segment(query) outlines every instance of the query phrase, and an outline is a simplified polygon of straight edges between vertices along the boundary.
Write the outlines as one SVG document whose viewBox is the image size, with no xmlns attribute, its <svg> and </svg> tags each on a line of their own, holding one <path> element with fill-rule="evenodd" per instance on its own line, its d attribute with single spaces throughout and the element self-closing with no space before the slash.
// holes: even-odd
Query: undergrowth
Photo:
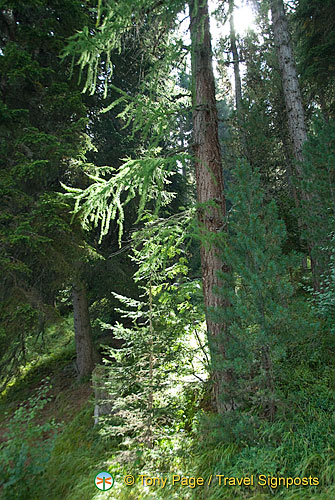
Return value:
<svg viewBox="0 0 335 500">
<path fill-rule="evenodd" d="M 52 414 L 47 422 L 42 420 L 38 413 L 41 398 L 32 403 L 31 396 L 32 387 L 41 387 L 41 382 L 46 376 L 68 364 L 73 353 L 67 345 L 56 355 L 51 355 L 25 372 L 23 377 L 16 379 L 1 400 L 2 410 L 11 410 L 5 422 L 6 431 L 13 441 L 9 447 L 2 446 L 2 462 L 7 459 L 7 476 L 3 475 L 8 484 L 6 489 L 0 489 L 0 500 L 103 500 L 202 500 L 237 499 L 264 500 L 274 498 L 286 500 L 333 500 L 335 496 L 335 368 L 332 353 L 333 341 L 321 324 L 317 328 L 310 317 L 306 319 L 313 327 L 302 337 L 297 335 L 290 343 L 287 356 L 280 367 L 280 387 L 282 401 L 272 422 L 252 412 L 240 414 L 236 410 L 232 422 L 209 415 L 203 407 L 208 397 L 194 389 L 180 396 L 180 410 L 176 414 L 175 425 L 166 438 L 156 442 L 153 450 L 147 450 L 143 447 L 125 448 L 118 437 L 102 437 L 97 426 L 93 426 L 93 402 L 89 399 L 81 410 L 73 404 L 73 417 L 66 423 L 51 429 Z M 319 486 L 289 487 L 258 486 L 256 479 L 259 474 L 272 477 L 318 477 Z M 145 486 L 139 481 L 128 487 L 124 482 L 125 474 L 132 474 L 136 479 L 140 474 L 167 479 L 165 486 Z M 109 492 L 99 492 L 94 485 L 94 478 L 102 469 L 111 472 L 115 478 L 115 484 Z M 254 475 L 254 487 L 219 486 L 216 475 L 239 478 Z M 193 487 L 172 484 L 172 474 L 183 476 L 204 478 L 205 485 Z M 37 449 L 26 462 L 29 445 L 34 440 Z M 20 491 L 17 471 L 27 486 Z M 73 380 L 73 387 L 67 388 L 74 396 L 77 385 Z M 17 400 L 28 402 L 21 409 L 17 407 Z M 212 475 L 211 485 L 206 484 Z M 12 466 L 13 475 L 8 474 Z"/>
</svg>

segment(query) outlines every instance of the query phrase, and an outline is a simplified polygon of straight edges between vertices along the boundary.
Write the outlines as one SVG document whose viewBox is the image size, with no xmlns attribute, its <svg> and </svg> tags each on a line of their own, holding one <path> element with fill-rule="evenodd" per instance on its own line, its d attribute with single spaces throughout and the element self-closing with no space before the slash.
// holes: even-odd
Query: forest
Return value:
<svg viewBox="0 0 335 500">
<path fill-rule="evenodd" d="M 232 499 L 335 500 L 335 0 L 15 0 L 0 0 L 0 500 L 207 500 Z"/>
</svg>

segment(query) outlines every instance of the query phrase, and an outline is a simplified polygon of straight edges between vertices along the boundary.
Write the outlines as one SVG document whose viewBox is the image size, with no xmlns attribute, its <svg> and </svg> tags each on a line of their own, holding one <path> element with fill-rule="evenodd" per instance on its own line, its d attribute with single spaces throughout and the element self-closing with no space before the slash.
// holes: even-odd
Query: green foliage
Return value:
<svg viewBox="0 0 335 500">
<path fill-rule="evenodd" d="M 243 125 L 242 131 L 235 122 L 231 123 L 236 130 L 229 143 L 229 150 L 232 157 L 231 165 L 235 164 L 236 158 L 243 157 L 253 166 L 257 167 L 260 171 L 262 187 L 265 191 L 265 196 L 267 200 L 275 199 L 281 217 L 285 223 L 287 233 L 286 250 L 301 250 L 297 217 L 293 210 L 295 206 L 295 197 L 292 176 L 294 168 L 284 99 L 272 29 L 269 19 L 269 2 L 260 2 L 256 19 L 258 29 L 249 31 L 239 42 L 241 58 L 245 61 L 245 73 L 242 80 Z M 225 59 L 225 51 L 230 50 L 223 40 L 220 52 Z M 242 135 L 245 145 L 237 137 Z"/>
<path fill-rule="evenodd" d="M 113 327 L 106 325 L 123 344 L 122 349 L 109 351 L 116 360 L 108 369 L 105 387 L 113 408 L 110 416 L 103 419 L 102 432 L 108 435 L 123 435 L 123 443 L 132 449 L 136 442 L 141 447 L 152 447 L 162 439 L 168 439 L 178 419 L 177 395 L 183 389 L 185 376 L 200 370 L 199 366 L 193 368 L 190 360 L 198 349 L 189 345 L 192 332 L 201 328 L 203 313 L 199 311 L 200 285 L 186 278 L 188 270 L 185 243 L 189 234 L 187 227 L 192 219 L 191 214 L 184 218 L 175 216 L 165 220 L 155 220 L 150 218 L 143 230 L 134 235 L 133 258 L 138 267 L 135 277 L 142 292 L 139 300 L 132 299 L 114 294 L 126 309 L 121 310 L 123 316 L 132 322 L 131 328 L 118 323 Z"/>
<path fill-rule="evenodd" d="M 279 403 L 279 396 L 277 388 L 278 362 L 286 356 L 286 342 L 298 327 L 291 315 L 289 305 L 293 290 L 287 271 L 296 265 L 296 259 L 283 255 L 282 248 L 286 235 L 284 224 L 279 218 L 275 202 L 265 203 L 265 194 L 261 187 L 259 171 L 242 162 L 235 167 L 232 184 L 228 191 L 228 197 L 233 205 L 227 218 L 228 230 L 220 236 L 223 261 L 229 271 L 221 274 L 223 283 L 220 293 L 227 299 L 228 306 L 223 310 L 215 312 L 216 317 L 226 325 L 223 337 L 226 353 L 223 369 L 231 375 L 227 378 L 226 388 L 227 400 L 232 400 L 238 412 L 251 409 L 261 416 L 273 418 Z M 236 425 L 238 435 L 238 419 L 235 424 L 230 422 L 230 433 Z M 235 419 L 233 411 L 231 418 Z"/>
<path fill-rule="evenodd" d="M 26 361 L 27 339 L 44 331 L 44 326 L 57 318 L 54 306 L 56 294 L 69 278 L 74 260 L 83 253 L 81 246 L 82 240 L 78 226 L 70 227 L 69 206 L 57 196 L 60 180 L 75 176 L 74 160 L 78 160 L 87 146 L 87 140 L 84 133 L 87 122 L 86 109 L 80 91 L 68 77 L 68 66 L 60 62 L 58 55 L 66 37 L 88 20 L 81 3 L 76 0 L 58 1 L 18 1 L 4 0 L 2 4 L 1 29 L 3 35 L 1 43 L 0 71 L 2 82 L 0 100 L 0 194 L 3 201 L 0 219 L 0 262 L 2 277 L 0 289 L 0 350 L 1 383 L 17 372 Z"/>
<path fill-rule="evenodd" d="M 43 424 L 39 424 L 36 418 L 40 412 L 50 400 L 48 393 L 51 387 L 47 378 L 46 378 L 35 394 L 17 408 L 7 425 L 6 440 L 0 446 L 0 457 L 1 485 L 5 493 L 12 498 L 23 500 L 30 498 L 30 491 L 37 477 L 45 471 L 56 436 L 57 424 L 52 420 Z"/>
<path fill-rule="evenodd" d="M 184 2 L 179 0 L 167 3 L 163 2 L 158 3 L 153 0 L 137 0 L 131 3 L 125 2 L 114 4 L 103 1 L 99 3 L 96 18 L 96 26 L 94 30 L 87 27 L 70 37 L 68 45 L 63 53 L 63 58 L 71 55 L 73 59 L 80 67 L 81 72 L 87 68 L 87 76 L 84 91 L 90 90 L 91 94 L 95 92 L 101 67 L 105 66 L 105 96 L 107 96 L 107 85 L 108 79 L 113 73 L 113 56 L 122 51 L 122 42 L 129 42 L 139 39 L 141 43 L 141 56 L 146 59 L 146 52 L 153 55 L 157 62 L 156 73 L 160 65 L 165 66 L 167 60 L 161 58 L 162 50 L 162 42 L 166 40 L 167 34 L 175 22 L 177 13 L 184 8 Z M 158 44 L 157 53 L 152 50 L 153 44 Z M 150 25 L 151 30 L 147 30 Z"/>
<path fill-rule="evenodd" d="M 258 421 L 254 441 L 250 440 L 250 420 L 240 427 L 240 433 L 232 443 L 220 442 L 218 432 L 214 433 L 210 430 L 216 428 L 216 421 L 206 419 L 205 424 L 201 418 L 197 435 L 201 437 L 195 445 L 194 465 L 198 474 L 210 475 L 213 471 L 222 471 L 227 476 L 241 477 L 247 473 L 289 477 L 298 476 L 302 477 L 311 475 L 319 478 L 320 484 L 318 488 L 294 488 L 284 489 L 256 488 L 252 491 L 230 488 L 224 491 L 214 485 L 212 491 L 203 493 L 199 498 L 235 498 L 242 494 L 249 498 L 260 498 L 258 494 L 270 499 L 274 494 L 281 498 L 320 498 L 330 499 L 334 493 L 334 458 L 333 449 L 335 436 L 333 420 L 334 404 L 334 361 L 325 359 L 325 349 L 320 338 L 325 333 L 315 328 L 315 319 L 312 312 L 301 299 L 293 298 L 292 303 L 292 312 L 305 317 L 306 327 L 302 335 L 294 335 L 287 344 L 288 354 L 279 364 L 279 368 L 277 382 L 284 398 L 284 408 L 274 422 L 264 420 Z"/>
<path fill-rule="evenodd" d="M 210 491 L 198 491 L 194 497 L 198 499 L 237 498 L 240 494 L 248 498 L 270 498 L 274 493 L 282 498 L 331 498 L 334 492 L 333 442 L 334 374 L 333 349 L 333 339 L 326 322 L 320 323 L 304 297 L 296 298 L 290 278 L 297 264 L 296 259 L 284 255 L 282 250 L 285 239 L 285 227 L 279 219 L 275 202 L 267 203 L 260 182 L 259 171 L 241 163 L 235 169 L 228 196 L 233 205 L 227 218 L 229 222 L 227 233 L 221 237 L 223 259 L 230 272 L 222 274 L 223 285 L 221 290 L 230 306 L 224 312 L 216 311 L 215 317 L 226 322 L 225 339 L 230 340 L 226 344 L 226 362 L 221 366 L 228 376 L 225 402 L 227 410 L 223 417 L 200 415 L 198 435 L 201 436 L 194 462 L 197 467 L 195 475 L 209 475 L 216 471 L 224 471 L 225 476 L 240 477 L 246 474 L 280 476 L 311 476 L 319 478 L 320 486 L 308 491 L 296 487 L 287 490 L 257 487 L 253 490 L 220 488 L 216 483 Z"/>
<path fill-rule="evenodd" d="M 303 79 L 307 82 L 309 91 L 321 104 L 322 108 L 325 113 L 329 111 L 333 116 L 335 109 L 334 96 L 335 56 L 334 58 L 335 44 L 335 25 L 334 20 L 335 10 L 333 0 L 324 0 L 322 3 L 317 0 L 299 0 L 293 19 L 296 30 L 296 37 L 299 66 Z"/>
<path fill-rule="evenodd" d="M 84 190 L 63 186 L 67 192 L 64 196 L 76 199 L 74 213 L 80 213 L 83 224 L 87 227 L 87 222 L 92 222 L 95 228 L 101 220 L 100 241 L 108 232 L 111 221 L 116 218 L 119 228 L 119 245 L 122 237 L 124 218 L 124 208 L 134 197 L 139 196 L 138 220 L 142 217 L 147 204 L 154 200 L 155 204 L 155 213 L 157 214 L 160 207 L 169 203 L 173 198 L 174 194 L 165 190 L 165 185 L 169 182 L 168 178 L 172 175 L 172 168 L 175 167 L 177 161 L 185 161 L 185 155 L 179 155 L 165 159 L 163 159 L 157 155 L 158 151 L 153 151 L 150 157 L 150 153 L 142 158 L 125 160 L 124 164 L 109 179 L 99 176 L 100 171 L 103 175 L 112 171 L 111 167 L 102 167 L 97 169 L 98 175 L 87 174 L 94 183 Z"/>
<path fill-rule="evenodd" d="M 334 323 L 335 319 L 335 244 L 335 236 L 333 234 L 329 245 L 322 250 L 326 251 L 329 257 L 329 265 L 328 269 L 321 277 L 321 283 L 320 290 L 314 292 L 315 304 L 315 308 L 317 312 L 324 320 L 328 326 L 330 332 L 334 335 L 335 331 Z"/>
<path fill-rule="evenodd" d="M 44 500 L 47 496 L 51 500 L 57 500 L 62 497 L 66 500 L 92 500 L 96 491 L 93 481 L 98 471 L 105 470 L 109 467 L 105 464 L 107 448 L 106 443 L 102 442 L 97 433 L 93 428 L 92 405 L 87 403 L 62 430 L 56 438 L 52 452 L 44 473 L 36 483 L 32 496 L 35 500 Z M 109 450 L 117 443 L 109 441 Z M 76 480 L 72 481 L 75 476 Z"/>
<path fill-rule="evenodd" d="M 103 109 L 102 114 L 119 107 L 123 109 L 117 116 L 123 124 L 123 128 L 131 128 L 131 137 L 140 134 L 143 141 L 150 143 L 150 148 L 156 148 L 163 142 L 171 142 L 169 139 L 169 133 L 174 130 L 176 126 L 175 121 L 181 117 L 187 116 L 190 104 L 189 93 L 169 75 L 169 67 L 165 68 L 158 73 L 161 77 L 159 80 L 156 71 L 154 74 L 155 81 L 152 81 L 150 74 L 144 82 L 138 86 L 137 93 L 133 96 L 111 85 L 112 89 L 122 95 L 114 101 L 108 106 Z"/>
<path fill-rule="evenodd" d="M 316 366 L 315 361 L 307 362 L 316 348 L 322 355 L 318 341 L 321 332 L 315 332 L 312 316 L 294 298 L 291 311 L 298 315 L 303 315 L 311 326 L 303 340 L 296 335 L 290 342 L 290 356 L 280 365 L 285 374 L 281 381 L 290 396 L 288 404 L 290 411 L 285 419 L 272 423 L 263 422 L 259 430 L 257 442 L 248 445 L 219 443 L 213 440 L 210 434 L 198 424 L 202 412 L 194 419 L 194 415 L 198 410 L 198 387 L 189 387 L 190 393 L 180 393 L 175 403 L 176 415 L 174 422 L 185 417 L 178 417 L 177 413 L 188 409 L 193 425 L 191 434 L 183 427 L 175 430 L 167 437 L 158 441 L 155 448 L 147 453 L 138 453 L 133 457 L 126 453 L 119 438 L 103 442 L 98 436 L 98 429 L 92 426 L 92 404 L 87 405 L 68 423 L 57 437 L 44 473 L 35 478 L 27 495 L 27 500 L 44 500 L 47 496 L 51 500 L 90 500 L 101 497 L 94 487 L 93 480 L 97 472 L 104 469 L 112 472 L 117 477 L 111 496 L 122 500 L 179 499 L 181 492 L 184 499 L 203 500 L 232 499 L 242 497 L 258 500 L 268 500 L 274 496 L 287 500 L 300 499 L 332 500 L 334 494 L 333 435 L 334 392 L 332 388 L 332 373 L 324 364 L 324 359 Z M 256 490 L 225 488 L 212 484 L 210 488 L 202 487 L 196 489 L 171 487 L 171 475 L 177 473 L 208 478 L 213 473 L 241 477 L 254 472 L 286 476 L 316 474 L 322 485 L 318 488 L 295 488 L 272 490 L 263 487 Z M 123 483 L 123 476 L 129 472 L 170 478 L 165 488 L 145 489 L 139 482 L 130 488 Z"/>
<path fill-rule="evenodd" d="M 303 172 L 303 178 L 300 182 L 302 187 L 308 195 L 308 199 L 302 201 L 301 208 L 299 214 L 304 224 L 305 229 L 303 235 L 307 241 L 312 241 L 312 256 L 314 260 L 315 273 L 319 281 L 321 274 L 325 273 L 328 268 L 331 251 L 329 244 L 329 237 L 333 232 L 333 223 L 335 215 L 335 194 L 334 190 L 335 180 L 335 121 L 327 123 L 320 119 L 316 119 L 314 123 L 314 129 L 305 145 L 305 160 L 302 166 Z"/>
<path fill-rule="evenodd" d="M 176 72 L 185 79 L 186 44 L 173 31 L 185 2 L 146 0 L 112 2 L 101 0 L 89 12 L 80 0 L 4 0 L 4 14 L 14 14 L 14 32 L 1 13 L 1 58 L 0 193 L 4 202 L 0 220 L 0 264 L 4 279 L 0 292 L 0 375 L 5 375 L 13 357 L 28 362 L 23 378 L 15 379 L 0 403 L 12 403 L 13 396 L 25 396 L 51 366 L 63 367 L 73 355 L 70 323 L 56 323 L 44 333 L 44 324 L 53 320 L 52 307 L 56 295 L 65 310 L 68 296 L 67 280 L 80 259 L 89 267 L 87 274 L 104 285 L 90 290 L 95 317 L 108 317 L 107 291 L 114 290 L 114 298 L 121 303 L 122 321 L 106 326 L 124 346 L 107 352 L 114 359 L 106 369 L 107 400 L 113 411 L 94 428 L 90 403 L 64 427 L 52 448 L 54 423 L 40 424 L 40 412 L 47 401 L 45 388 L 15 411 L 8 423 L 8 440 L 1 444 L 3 498 L 86 500 L 100 497 L 93 486 L 93 478 L 101 468 L 115 472 L 118 480 L 111 494 L 120 499 L 180 499 L 180 490 L 170 486 L 153 492 L 137 484 L 132 488 L 125 487 L 121 474 L 131 467 L 133 473 L 160 471 L 162 477 L 171 472 L 206 477 L 218 472 L 237 477 L 259 473 L 286 476 L 318 475 L 321 488 L 281 490 L 256 488 L 252 491 L 213 487 L 182 490 L 184 499 L 255 498 L 334 499 L 334 488 L 334 292 L 333 218 L 334 214 L 334 123 L 315 125 L 314 134 L 307 145 L 302 187 L 310 196 L 299 213 L 293 213 L 285 112 L 267 14 L 268 2 L 261 2 L 262 33 L 240 43 L 247 67 L 244 89 L 246 152 L 253 169 L 242 162 L 234 170 L 228 197 L 232 207 L 227 218 L 228 230 L 217 238 L 228 272 L 222 275 L 222 292 L 229 306 L 223 311 L 213 311 L 213 318 L 227 325 L 220 340 L 226 347 L 226 360 L 220 368 L 226 372 L 226 413 L 221 421 L 207 413 L 206 402 L 212 396 L 194 378 L 206 379 L 208 347 L 203 340 L 204 319 L 200 281 L 190 277 L 191 230 L 192 211 L 168 217 L 179 204 L 176 179 L 181 168 L 190 165 L 190 156 L 182 153 L 188 146 L 189 98 L 183 84 L 175 84 Z M 313 77 L 331 87 L 333 31 L 330 2 L 300 1 L 297 10 L 303 34 L 299 48 L 301 62 L 305 61 L 305 79 L 313 90 Z M 68 200 L 76 199 L 74 211 L 91 230 L 91 240 L 104 238 L 103 254 L 109 258 L 118 224 L 119 240 L 131 219 L 144 226 L 133 238 L 133 266 L 123 267 L 121 253 L 107 266 L 102 258 L 96 267 L 89 266 L 87 247 L 78 228 L 70 225 Z M 311 237 L 316 244 L 313 250 L 322 279 L 313 310 L 304 296 L 294 296 L 299 274 L 297 259 L 284 253 L 292 247 L 298 248 L 296 218 L 304 220 L 306 240 Z M 86 70 L 84 90 L 98 93 L 88 119 L 82 95 L 68 76 L 69 66 L 57 58 L 67 36 L 72 35 L 66 52 L 73 55 L 82 73 Z M 237 136 L 225 130 L 223 148 L 232 164 L 241 151 Z M 320 84 L 320 96 L 329 100 L 324 109 L 331 110 L 332 89 Z M 97 140 L 98 151 L 90 150 L 88 163 L 84 154 L 90 146 L 84 130 Z M 69 186 L 65 200 L 55 195 L 60 181 Z M 127 278 L 136 267 L 135 284 L 126 296 Z M 231 116 L 222 103 L 222 127 Z M 79 177 L 83 169 L 89 171 L 89 185 Z M 103 116 L 100 112 L 103 93 L 108 99 Z"/>
<path fill-rule="evenodd" d="M 146 204 L 156 199 L 156 215 L 161 204 L 171 201 L 164 186 L 173 171 L 175 173 L 190 160 L 190 155 L 180 153 L 172 138 L 176 130 L 176 123 L 180 115 L 189 113 L 189 96 L 183 87 L 177 84 L 170 71 L 183 70 L 185 65 L 184 56 L 187 52 L 181 39 L 174 31 L 177 13 L 184 7 L 184 3 L 177 0 L 173 2 L 144 2 L 140 0 L 129 6 L 127 2 L 114 5 L 102 1 L 98 8 L 96 29 L 92 30 L 85 29 L 71 38 L 68 46 L 64 52 L 64 57 L 71 55 L 77 62 L 82 70 L 87 67 L 87 77 L 84 91 L 90 89 L 91 93 L 99 90 L 98 75 L 105 78 L 105 97 L 112 96 L 102 113 L 116 112 L 116 118 L 123 128 L 129 130 L 130 139 L 141 138 L 142 149 L 137 149 L 134 155 L 128 155 L 119 167 L 119 158 L 112 168 L 106 168 L 95 171 L 95 175 L 89 177 L 95 182 L 82 192 L 71 189 L 76 202 L 75 211 L 81 211 L 84 222 L 92 221 L 95 227 L 101 219 L 101 237 L 108 233 L 110 221 L 116 218 L 119 228 L 119 241 L 122 235 L 124 216 L 124 206 L 137 196 L 139 200 L 139 220 L 142 215 Z M 129 90 L 122 79 L 119 84 L 112 59 L 119 60 L 123 52 L 128 57 L 124 47 L 139 42 L 140 65 L 136 58 L 131 64 L 138 65 L 139 79 Z M 107 86 L 108 79 L 112 79 L 111 83 Z M 181 147 L 181 153 L 187 148 Z"/>
</svg>

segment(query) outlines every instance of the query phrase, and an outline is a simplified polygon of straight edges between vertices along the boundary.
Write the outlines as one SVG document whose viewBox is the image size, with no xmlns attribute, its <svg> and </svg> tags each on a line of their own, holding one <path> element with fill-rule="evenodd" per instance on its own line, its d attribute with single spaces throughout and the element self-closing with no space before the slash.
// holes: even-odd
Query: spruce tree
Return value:
<svg viewBox="0 0 335 500">
<path fill-rule="evenodd" d="M 78 175 L 76 167 L 88 145 L 88 138 L 85 134 L 86 121 L 86 107 L 75 79 L 69 79 L 70 65 L 61 63 L 59 55 L 66 38 L 88 21 L 85 10 L 77 0 L 62 2 L 2 1 L 1 24 L 1 51 L 0 64 L 1 82 L 0 111 L 1 115 L 0 138 L 0 177 L 2 206 L 0 228 L 1 250 L 0 258 L 2 281 L 0 290 L 1 316 L 0 334 L 2 375 L 25 360 L 26 336 L 43 331 L 49 320 L 55 320 L 54 302 L 59 289 L 69 282 L 73 264 L 83 253 L 83 240 L 79 226 L 70 227 L 69 205 L 59 198 L 60 181 Z"/>
<path fill-rule="evenodd" d="M 134 276 L 141 292 L 138 300 L 118 294 L 114 294 L 122 306 L 120 310 L 123 320 L 115 325 L 104 325 L 120 342 L 122 349 L 108 349 L 109 357 L 114 358 L 111 363 L 107 363 L 105 376 L 100 377 L 109 405 L 109 414 L 101 418 L 104 423 L 103 432 L 109 435 L 122 435 L 124 444 L 131 447 L 134 442 L 152 449 L 156 441 L 169 436 L 176 414 L 174 399 L 177 393 L 171 392 L 171 386 L 179 386 L 179 393 L 186 382 L 184 376 L 193 374 L 191 359 L 196 353 L 197 349 L 189 345 L 194 329 L 200 329 L 203 322 L 203 310 L 199 308 L 200 288 L 198 281 L 187 278 L 188 268 L 185 243 L 191 232 L 187 228 L 190 223 L 190 213 L 183 219 L 176 215 L 166 220 L 150 218 L 143 229 L 134 234 L 132 257 L 138 268 Z M 99 389 L 99 376 L 96 383 Z"/>
</svg>

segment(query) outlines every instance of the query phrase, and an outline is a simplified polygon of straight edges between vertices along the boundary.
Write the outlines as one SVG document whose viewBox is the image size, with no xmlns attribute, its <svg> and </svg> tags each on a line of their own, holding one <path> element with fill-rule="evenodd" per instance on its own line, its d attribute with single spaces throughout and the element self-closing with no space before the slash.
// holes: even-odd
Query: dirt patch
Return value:
<svg viewBox="0 0 335 500">
<path fill-rule="evenodd" d="M 57 386 L 53 386 L 50 391 L 49 394 L 52 399 L 44 408 L 41 413 L 41 420 L 46 421 L 53 418 L 58 422 L 62 422 L 66 423 L 72 419 L 73 419 L 76 414 L 79 413 L 83 406 L 93 394 L 91 382 L 87 382 L 83 383 L 70 383 L 65 389 L 64 385 L 62 390 L 57 390 Z"/>
</svg>

